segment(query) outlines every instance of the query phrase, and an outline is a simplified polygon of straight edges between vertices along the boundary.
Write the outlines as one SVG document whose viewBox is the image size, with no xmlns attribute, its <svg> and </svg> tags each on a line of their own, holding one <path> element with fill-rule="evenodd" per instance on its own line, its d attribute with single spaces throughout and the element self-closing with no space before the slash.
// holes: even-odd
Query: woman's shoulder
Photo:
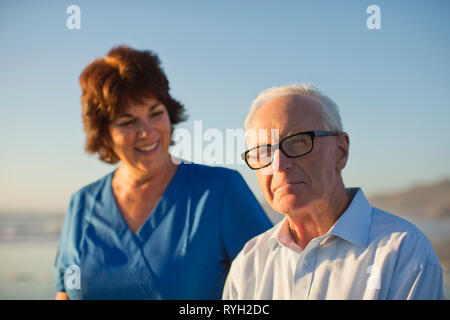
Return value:
<svg viewBox="0 0 450 320">
<path fill-rule="evenodd" d="M 109 185 L 110 185 L 111 179 L 114 172 L 115 171 L 112 171 L 104 176 L 80 188 L 75 192 L 72 195 L 72 197 L 71 201 L 78 201 L 90 199 L 94 196 L 94 198 Z"/>
<path fill-rule="evenodd" d="M 229 168 L 218 166 L 213 166 L 202 164 L 195 163 L 191 162 L 186 162 L 182 164 L 187 168 L 187 169 L 196 174 L 199 175 L 207 177 L 214 176 L 214 177 L 219 176 L 229 176 L 237 174 L 239 175 L 239 173 L 235 170 Z"/>
<path fill-rule="evenodd" d="M 193 163 L 182 163 L 190 174 L 189 175 L 196 181 L 210 182 L 216 184 L 226 184 L 230 182 L 230 180 L 236 181 L 243 181 L 243 179 L 239 172 L 233 169 L 217 166 L 211 166 L 203 164 Z"/>
</svg>

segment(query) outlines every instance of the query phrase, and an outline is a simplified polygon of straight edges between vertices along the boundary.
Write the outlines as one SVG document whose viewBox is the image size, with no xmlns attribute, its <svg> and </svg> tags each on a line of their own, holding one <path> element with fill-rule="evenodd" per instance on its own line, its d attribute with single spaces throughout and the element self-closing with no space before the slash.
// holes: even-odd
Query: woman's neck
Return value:
<svg viewBox="0 0 450 320">
<path fill-rule="evenodd" d="M 178 166 L 171 161 L 168 161 L 164 168 L 159 168 L 158 170 L 150 171 L 143 171 L 125 164 L 122 164 L 116 171 L 113 178 L 115 185 L 119 185 L 123 188 L 128 189 L 143 189 L 154 188 L 160 186 L 166 186 L 171 180 L 177 170 Z"/>
</svg>

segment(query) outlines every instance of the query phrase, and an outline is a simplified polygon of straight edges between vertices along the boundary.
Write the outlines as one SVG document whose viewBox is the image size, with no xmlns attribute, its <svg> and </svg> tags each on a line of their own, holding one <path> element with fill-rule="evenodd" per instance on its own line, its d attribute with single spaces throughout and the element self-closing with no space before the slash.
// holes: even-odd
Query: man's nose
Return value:
<svg viewBox="0 0 450 320">
<path fill-rule="evenodd" d="M 291 161 L 279 148 L 274 151 L 271 167 L 272 165 L 272 169 L 274 172 L 281 171 L 289 170 L 291 167 Z"/>
</svg>

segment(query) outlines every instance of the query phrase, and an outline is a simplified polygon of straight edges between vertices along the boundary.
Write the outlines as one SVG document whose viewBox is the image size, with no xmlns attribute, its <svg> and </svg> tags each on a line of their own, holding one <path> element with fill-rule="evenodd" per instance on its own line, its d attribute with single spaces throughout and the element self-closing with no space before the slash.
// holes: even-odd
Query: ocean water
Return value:
<svg viewBox="0 0 450 320">
<path fill-rule="evenodd" d="M 0 299 L 53 299 L 56 293 L 53 282 L 54 281 L 55 271 L 53 266 L 56 254 L 59 232 L 62 222 L 62 216 L 30 217 L 11 217 L 0 216 Z M 450 299 L 450 247 L 449 243 L 450 229 L 450 221 L 446 224 L 441 221 L 426 221 L 421 226 L 420 222 L 414 221 L 433 242 L 444 270 L 444 289 L 446 297 Z"/>
</svg>

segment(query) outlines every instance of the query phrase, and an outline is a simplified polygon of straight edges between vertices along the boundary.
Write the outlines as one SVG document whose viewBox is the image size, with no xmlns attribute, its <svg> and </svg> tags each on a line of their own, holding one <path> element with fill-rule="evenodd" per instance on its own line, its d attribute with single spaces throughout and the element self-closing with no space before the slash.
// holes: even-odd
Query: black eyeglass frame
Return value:
<svg viewBox="0 0 450 320">
<path fill-rule="evenodd" d="M 287 158 L 296 158 L 304 156 L 312 152 L 314 145 L 314 137 L 331 136 L 336 136 L 340 133 L 337 131 L 325 131 L 315 130 L 313 131 L 309 131 L 296 133 L 291 135 L 284 138 L 278 143 L 274 145 L 266 144 L 268 145 L 260 145 L 247 150 L 241 154 L 241 158 L 245 161 L 249 168 L 253 170 L 258 170 L 264 168 L 272 164 L 273 158 L 273 154 L 275 150 L 279 148 Z M 282 146 L 283 142 L 288 139 L 299 135 L 309 135 L 311 138 L 311 149 L 307 152 L 303 154 L 296 156 L 291 156 L 286 153 Z M 262 167 L 257 168 L 253 168 L 248 164 L 246 156 L 251 151 L 261 147 L 266 147 L 271 148 L 272 152 L 272 160 L 266 165 Z"/>
</svg>

